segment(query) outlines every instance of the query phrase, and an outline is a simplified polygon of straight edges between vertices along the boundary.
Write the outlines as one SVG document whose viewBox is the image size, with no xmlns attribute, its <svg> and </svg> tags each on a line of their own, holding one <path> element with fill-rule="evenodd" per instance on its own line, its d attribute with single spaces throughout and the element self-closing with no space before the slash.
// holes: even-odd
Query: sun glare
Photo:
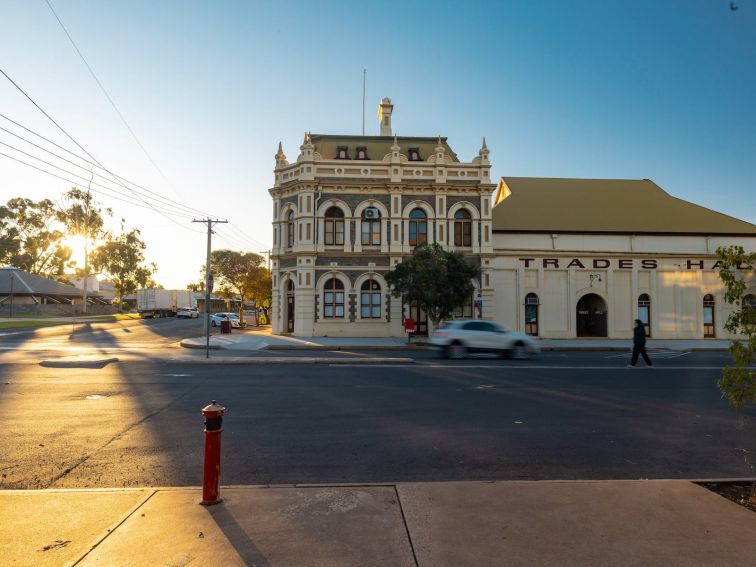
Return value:
<svg viewBox="0 0 756 567">
<path fill-rule="evenodd" d="M 83 268 L 84 264 L 84 260 L 85 240 L 83 236 L 79 235 L 69 235 L 62 240 L 64 246 L 71 248 L 72 252 L 71 259 L 76 262 L 77 266 Z"/>
</svg>

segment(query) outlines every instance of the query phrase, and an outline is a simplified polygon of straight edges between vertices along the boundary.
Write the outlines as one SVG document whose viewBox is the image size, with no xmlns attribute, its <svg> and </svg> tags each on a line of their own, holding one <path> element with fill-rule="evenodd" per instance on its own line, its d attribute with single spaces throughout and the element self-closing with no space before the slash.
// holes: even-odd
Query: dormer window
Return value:
<svg viewBox="0 0 756 567">
<path fill-rule="evenodd" d="M 367 152 L 367 148 L 363 146 L 362 147 L 358 146 L 356 149 L 356 158 L 354 159 L 361 160 L 369 160 L 369 158 Z"/>
<path fill-rule="evenodd" d="M 346 160 L 350 159 L 348 152 L 348 147 L 346 146 L 338 146 L 336 152 L 336 159 L 346 159 Z"/>
<path fill-rule="evenodd" d="M 420 153 L 419 148 L 415 147 L 413 148 L 409 148 L 408 151 L 408 160 L 411 161 L 422 161 L 420 155 Z"/>
</svg>

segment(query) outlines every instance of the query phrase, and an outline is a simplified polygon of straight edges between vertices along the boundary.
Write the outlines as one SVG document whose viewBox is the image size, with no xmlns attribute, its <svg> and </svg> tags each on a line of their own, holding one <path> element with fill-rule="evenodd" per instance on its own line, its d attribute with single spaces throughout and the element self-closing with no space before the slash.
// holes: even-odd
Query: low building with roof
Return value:
<svg viewBox="0 0 756 567">
<path fill-rule="evenodd" d="M 717 247 L 737 244 L 751 251 L 756 250 L 756 225 L 719 213 L 672 196 L 650 180 L 561 179 L 505 177 L 500 180 L 493 201 L 494 258 L 484 275 L 496 290 L 494 304 L 484 308 L 484 315 L 515 329 L 546 338 L 598 337 L 631 338 L 634 319 L 639 318 L 647 324 L 647 333 L 654 338 L 692 339 L 729 337 L 724 325 L 732 307 L 724 302 L 722 283 L 718 276 Z M 755 283 L 752 270 L 742 272 Z"/>
<path fill-rule="evenodd" d="M 34 274 L 12 267 L 2 267 L 0 271 L 0 315 L 12 313 L 71 315 L 81 313 L 83 300 L 82 291 L 76 287 Z M 88 298 L 88 312 L 95 313 L 108 313 L 113 312 L 113 308 L 102 298 L 92 293 Z"/>
</svg>

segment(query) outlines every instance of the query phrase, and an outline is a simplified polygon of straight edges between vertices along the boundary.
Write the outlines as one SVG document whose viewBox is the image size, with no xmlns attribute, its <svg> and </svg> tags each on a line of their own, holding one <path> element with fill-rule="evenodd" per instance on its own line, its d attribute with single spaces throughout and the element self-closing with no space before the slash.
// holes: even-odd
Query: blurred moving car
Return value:
<svg viewBox="0 0 756 567">
<path fill-rule="evenodd" d="M 509 358 L 520 359 L 527 358 L 541 351 L 534 338 L 521 332 L 514 332 L 496 323 L 482 320 L 467 320 L 462 319 L 444 322 L 442 327 L 434 331 L 429 340 L 430 345 L 441 350 L 442 354 L 449 358 L 465 358 L 469 352 L 493 352 Z"/>
<path fill-rule="evenodd" d="M 176 316 L 178 318 L 199 318 L 199 313 L 198 308 L 194 307 L 181 307 L 177 309 Z"/>
<path fill-rule="evenodd" d="M 212 327 L 220 326 L 221 322 L 225 320 L 230 320 L 232 328 L 241 328 L 246 327 L 246 322 L 242 324 L 240 320 L 239 315 L 235 313 L 225 312 L 217 313 L 211 315 L 210 323 Z"/>
</svg>

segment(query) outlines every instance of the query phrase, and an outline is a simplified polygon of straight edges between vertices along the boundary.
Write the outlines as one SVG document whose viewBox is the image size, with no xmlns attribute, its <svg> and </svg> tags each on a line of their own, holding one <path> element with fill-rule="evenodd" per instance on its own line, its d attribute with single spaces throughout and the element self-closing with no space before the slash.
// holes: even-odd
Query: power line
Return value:
<svg viewBox="0 0 756 567">
<path fill-rule="evenodd" d="M 160 168 L 148 152 L 126 120 L 93 70 L 74 41 L 72 37 L 51 4 L 49 0 L 45 0 L 50 10 L 53 14 L 68 38 L 71 44 L 85 65 L 107 99 L 121 120 L 143 152 L 155 168 L 166 181 L 168 180 Z"/>
<path fill-rule="evenodd" d="M 145 206 L 136 201 L 131 197 L 99 183 L 94 182 L 92 183 L 108 191 L 92 189 L 92 191 L 122 202 L 145 209 L 154 210 L 154 208 Z M 0 151 L 0 156 L 5 157 L 51 176 L 62 180 L 73 185 L 78 185 L 80 181 L 73 180 L 32 164 Z M 83 181 L 87 181 L 85 178 L 46 161 L 14 148 L 13 149 L 49 165 Z M 186 229 L 196 233 L 201 233 L 190 229 Z M 170 211 L 164 210 L 168 213 L 175 214 Z M 191 218 L 191 216 L 183 216 L 186 218 Z M 111 194 L 115 193 L 121 197 Z"/>
<path fill-rule="evenodd" d="M 89 165 L 110 173 L 96 163 L 62 146 L 31 129 L 5 115 L 0 112 L 1 117 L 9 122 L 73 156 Z M 198 209 L 183 204 L 167 197 L 163 196 L 158 193 L 140 185 L 122 176 L 111 173 L 111 174 L 119 179 L 160 199 L 171 205 L 185 209 L 188 213 L 206 215 L 207 213 Z M 0 129 L 34 146 L 65 160 L 50 150 L 44 148 L 10 130 L 0 127 Z M 104 176 L 97 174 L 103 178 Z"/>
<path fill-rule="evenodd" d="M 87 179 L 75 173 L 65 169 L 39 157 L 24 151 L 16 147 L 1 141 L 0 144 L 12 149 L 26 156 L 46 164 L 47 165 L 87 182 Z M 110 187 L 94 182 L 94 184 L 102 188 L 129 199 L 134 199 L 128 195 Z M 192 218 L 192 216 L 186 213 L 173 211 L 162 206 L 158 205 L 157 208 L 185 218 Z M 103 178 L 107 182 L 111 183 L 113 182 Z M 2 155 L 9 157 L 6 153 Z M 27 162 L 20 162 L 25 164 Z"/>
<path fill-rule="evenodd" d="M 155 208 L 141 197 L 141 195 L 125 185 L 111 172 L 106 168 L 90 153 L 80 144 L 59 124 L 28 94 L 0 67 L 0 73 L 20 92 L 46 117 L 62 132 L 80 149 L 121 185 L 136 196 L 146 205 L 165 218 L 184 229 L 188 228 L 162 212 Z"/>
</svg>

